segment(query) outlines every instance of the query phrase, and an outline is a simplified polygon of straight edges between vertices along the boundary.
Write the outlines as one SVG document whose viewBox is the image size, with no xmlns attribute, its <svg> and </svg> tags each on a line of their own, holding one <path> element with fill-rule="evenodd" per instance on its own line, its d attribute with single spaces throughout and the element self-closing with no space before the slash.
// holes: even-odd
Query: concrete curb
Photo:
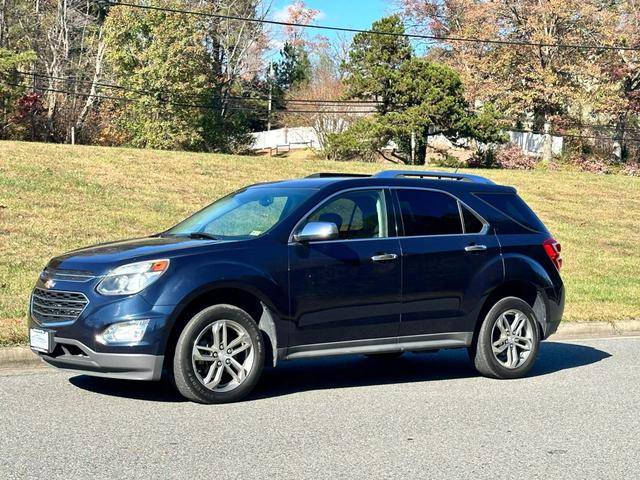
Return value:
<svg viewBox="0 0 640 480">
<path fill-rule="evenodd" d="M 557 332 L 550 339 L 568 339 L 621 336 L 640 335 L 640 320 L 622 320 L 624 321 L 610 322 L 562 322 L 559 327 Z"/>
<path fill-rule="evenodd" d="M 44 364 L 27 346 L 16 346 L 14 347 L 4 347 L 0 348 L 0 371 L 5 369 L 33 368 Z"/>
<path fill-rule="evenodd" d="M 556 334 L 551 337 L 551 340 L 559 340 L 602 337 L 610 337 L 621 336 L 640 335 L 640 320 L 626 320 L 614 322 L 566 322 L 561 323 Z M 45 365 L 27 346 L 18 346 L 14 347 L 0 347 L 0 370 L 9 369 L 14 369 L 31 368 Z"/>
</svg>

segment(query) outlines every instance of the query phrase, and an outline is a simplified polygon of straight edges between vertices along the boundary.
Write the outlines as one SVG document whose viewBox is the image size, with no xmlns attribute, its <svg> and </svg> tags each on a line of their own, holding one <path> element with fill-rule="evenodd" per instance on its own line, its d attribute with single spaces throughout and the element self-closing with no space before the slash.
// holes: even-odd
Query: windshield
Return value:
<svg viewBox="0 0 640 480">
<path fill-rule="evenodd" d="M 297 188 L 249 187 L 219 200 L 198 212 L 164 233 L 164 235 L 188 235 L 197 238 L 234 239 L 245 239 L 257 237 L 265 233 L 291 213 L 299 205 L 313 193 L 313 189 Z"/>
</svg>

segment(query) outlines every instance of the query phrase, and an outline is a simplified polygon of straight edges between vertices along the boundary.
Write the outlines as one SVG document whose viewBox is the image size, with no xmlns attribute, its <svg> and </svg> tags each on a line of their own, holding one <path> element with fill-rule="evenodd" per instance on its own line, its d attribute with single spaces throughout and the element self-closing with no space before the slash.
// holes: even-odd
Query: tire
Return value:
<svg viewBox="0 0 640 480">
<path fill-rule="evenodd" d="M 484 319 L 474 342 L 468 350 L 470 358 L 479 373 L 487 377 L 501 379 L 511 379 L 520 378 L 526 375 L 533 365 L 539 350 L 540 338 L 536 317 L 531 307 L 522 299 L 515 297 L 507 297 L 500 300 L 489 310 Z M 522 328 L 516 321 L 517 316 L 523 324 Z M 512 325 L 517 325 L 517 332 L 512 329 Z M 524 314 L 525 320 L 519 314 Z"/>
<path fill-rule="evenodd" d="M 243 310 L 231 305 L 216 305 L 204 309 L 198 313 L 188 322 L 177 341 L 173 362 L 173 374 L 176 387 L 181 394 L 188 399 L 198 403 L 213 404 L 234 402 L 243 399 L 253 390 L 262 373 L 265 357 L 265 347 L 263 337 L 252 317 Z M 200 348 L 194 348 L 196 341 Z M 204 385 L 208 379 L 209 388 Z M 234 350 L 240 352 L 231 354 Z"/>
<path fill-rule="evenodd" d="M 371 354 L 365 354 L 366 357 L 373 360 L 394 360 L 401 357 L 402 356 L 404 352 L 398 351 L 396 352 L 377 353 Z"/>
</svg>

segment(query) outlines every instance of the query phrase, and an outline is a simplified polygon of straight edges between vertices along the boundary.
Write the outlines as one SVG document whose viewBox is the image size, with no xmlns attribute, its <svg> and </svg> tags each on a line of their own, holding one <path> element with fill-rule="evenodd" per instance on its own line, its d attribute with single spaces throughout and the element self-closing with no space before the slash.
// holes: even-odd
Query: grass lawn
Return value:
<svg viewBox="0 0 640 480">
<path fill-rule="evenodd" d="M 302 159 L 236 156 L 13 142 L 0 142 L 0 345 L 26 341 L 25 318 L 29 292 L 39 272 L 51 257 L 74 248 L 101 242 L 145 235 L 163 230 L 214 199 L 249 183 L 302 176 L 319 171 L 375 172 L 385 167 L 378 164 L 335 162 Z M 622 176 L 604 176 L 577 172 L 474 170 L 498 182 L 515 186 L 563 245 L 564 266 L 563 273 L 567 289 L 565 320 L 580 321 L 640 318 L 640 179 Z"/>
</svg>

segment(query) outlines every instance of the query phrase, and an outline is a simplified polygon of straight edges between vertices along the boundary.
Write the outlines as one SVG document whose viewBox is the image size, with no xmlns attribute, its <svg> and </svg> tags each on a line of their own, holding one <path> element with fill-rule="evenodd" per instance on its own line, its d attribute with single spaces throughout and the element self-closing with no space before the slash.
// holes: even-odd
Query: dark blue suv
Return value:
<svg viewBox="0 0 640 480">
<path fill-rule="evenodd" d="M 39 277 L 30 300 L 30 341 L 32 349 L 51 365 L 91 375 L 141 380 L 159 380 L 165 373 L 185 397 L 198 402 L 215 403 L 235 401 L 250 393 L 265 366 L 292 359 L 360 353 L 375 358 L 394 358 L 406 352 L 465 347 L 480 374 L 497 378 L 516 378 L 525 375 L 535 361 L 540 341 L 556 331 L 564 309 L 564 288 L 559 273 L 561 265 L 560 246 L 514 189 L 474 175 L 413 171 L 385 171 L 375 175 L 316 174 L 308 178 L 254 185 L 222 198 L 167 231 L 144 238 L 104 244 L 67 253 L 51 260 Z"/>
</svg>

